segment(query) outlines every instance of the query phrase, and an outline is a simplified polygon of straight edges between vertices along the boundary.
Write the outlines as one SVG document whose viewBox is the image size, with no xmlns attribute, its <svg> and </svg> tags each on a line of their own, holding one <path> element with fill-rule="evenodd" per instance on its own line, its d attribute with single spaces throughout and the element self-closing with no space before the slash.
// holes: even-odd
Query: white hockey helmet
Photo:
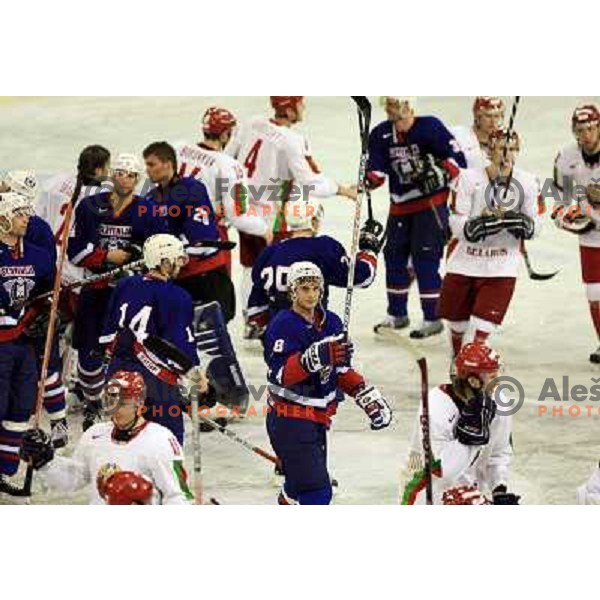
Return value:
<svg viewBox="0 0 600 600">
<path fill-rule="evenodd" d="M 143 171 L 142 163 L 136 155 L 129 153 L 120 153 L 111 163 L 111 171 L 113 174 L 117 171 L 123 171 L 127 173 L 132 173 L 138 175 L 142 173 Z"/>
<path fill-rule="evenodd" d="M 321 202 L 317 199 L 310 197 L 307 200 L 303 199 L 294 200 L 285 204 L 285 219 L 289 231 L 316 230 L 315 221 L 320 222 L 324 216 L 324 210 Z"/>
<path fill-rule="evenodd" d="M 31 170 L 16 170 L 12 171 L 8 171 L 3 178 L 3 183 L 9 188 L 11 192 L 17 193 L 28 197 L 33 200 L 36 198 L 38 190 L 38 181 L 35 172 Z"/>
<path fill-rule="evenodd" d="M 292 264 L 287 279 L 289 292 L 293 294 L 297 286 L 304 281 L 309 280 L 318 280 L 322 291 L 324 290 L 324 278 L 321 270 L 318 266 L 311 262 L 306 261 L 302 261 Z"/>
<path fill-rule="evenodd" d="M 31 216 L 33 213 L 33 204 L 31 198 L 19 193 L 11 192 L 6 192 L 1 194 L 0 195 L 0 217 L 4 217 L 10 220 L 17 213 L 21 212 Z"/>
<path fill-rule="evenodd" d="M 143 247 L 143 256 L 147 269 L 154 269 L 159 268 L 164 258 L 168 259 L 173 266 L 179 258 L 187 261 L 187 256 L 184 247 L 183 242 L 174 236 L 169 234 L 156 234 L 147 239 Z"/>
</svg>

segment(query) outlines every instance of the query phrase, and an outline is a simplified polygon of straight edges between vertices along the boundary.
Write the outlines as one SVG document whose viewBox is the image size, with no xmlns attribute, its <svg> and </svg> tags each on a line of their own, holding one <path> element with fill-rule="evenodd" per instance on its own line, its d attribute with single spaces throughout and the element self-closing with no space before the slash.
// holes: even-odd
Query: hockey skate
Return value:
<svg viewBox="0 0 600 600">
<path fill-rule="evenodd" d="M 374 327 L 374 334 L 384 333 L 387 331 L 399 331 L 407 328 L 410 324 L 410 320 L 408 316 L 403 316 L 399 317 L 397 316 L 387 315 L 385 319 Z"/>
<path fill-rule="evenodd" d="M 265 329 L 253 323 L 246 323 L 243 336 L 244 340 L 251 341 L 261 341 L 264 334 Z"/>
<path fill-rule="evenodd" d="M 69 431 L 68 424 L 65 418 L 51 421 L 51 440 L 54 448 L 57 449 L 63 448 L 67 446 L 69 439 Z"/>
<path fill-rule="evenodd" d="M 421 327 L 410 332 L 410 338 L 418 340 L 425 339 L 437 335 L 441 334 L 444 330 L 444 326 L 441 320 L 436 321 L 424 321 Z"/>
<path fill-rule="evenodd" d="M 592 364 L 600 364 L 600 346 L 596 351 L 591 354 L 590 355 L 589 359 Z"/>
</svg>

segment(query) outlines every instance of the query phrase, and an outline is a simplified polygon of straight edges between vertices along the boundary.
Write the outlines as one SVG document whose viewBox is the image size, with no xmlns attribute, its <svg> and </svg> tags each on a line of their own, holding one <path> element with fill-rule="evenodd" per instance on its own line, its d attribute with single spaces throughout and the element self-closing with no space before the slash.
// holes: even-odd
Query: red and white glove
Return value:
<svg viewBox="0 0 600 600">
<path fill-rule="evenodd" d="M 475 484 L 471 486 L 459 486 L 451 488 L 445 491 L 442 498 L 443 505 L 490 505 L 492 504 L 481 492 Z"/>
</svg>

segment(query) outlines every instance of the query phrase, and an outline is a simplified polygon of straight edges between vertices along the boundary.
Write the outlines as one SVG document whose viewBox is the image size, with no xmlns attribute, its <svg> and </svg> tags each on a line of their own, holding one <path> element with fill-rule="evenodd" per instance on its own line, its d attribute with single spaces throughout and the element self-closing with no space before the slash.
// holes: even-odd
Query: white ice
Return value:
<svg viewBox="0 0 600 600">
<path fill-rule="evenodd" d="M 537 399 L 545 378 L 570 376 L 570 384 L 592 385 L 591 377 L 600 377 L 600 370 L 588 363 L 588 356 L 597 346 L 581 281 L 577 240 L 547 224 L 540 239 L 529 247 L 536 269 L 543 271 L 561 269 L 560 275 L 546 283 L 531 282 L 523 268 L 516 295 L 503 330 L 492 341 L 505 360 L 507 374 L 519 379 L 525 387 L 528 401 L 514 419 L 513 489 L 529 504 L 574 503 L 574 489 L 587 478 L 600 458 L 598 406 L 591 403 L 597 416 L 538 416 L 539 406 L 559 405 L 551 400 L 541 404 Z M 80 149 L 93 142 L 105 145 L 113 151 L 141 151 L 146 144 L 154 140 L 196 141 L 202 111 L 215 103 L 232 109 L 241 120 L 268 111 L 268 99 L 261 97 L 66 98 L 0 99 L 0 168 L 33 168 L 43 174 L 73 170 Z M 395 421 L 388 430 L 372 434 L 361 411 L 348 401 L 340 410 L 330 440 L 330 468 L 341 485 L 336 504 L 396 504 L 400 469 L 403 464 L 419 398 L 419 374 L 411 356 L 399 346 L 375 340 L 372 327 L 386 312 L 384 267 L 381 260 L 377 282 L 371 289 L 355 293 L 351 334 L 357 345 L 357 367 L 388 396 L 395 411 Z M 276 493 L 269 464 L 213 433 L 201 436 L 206 492 L 226 504 L 273 504 Z M 357 118 L 351 99 L 344 97 L 309 97 L 306 122 L 302 126 L 312 141 L 315 156 L 324 171 L 342 182 L 355 181 L 359 154 Z M 517 121 L 522 140 L 521 166 L 545 178 L 552 176 L 553 160 L 559 148 L 571 142 L 570 119 L 572 109 L 583 101 L 599 99 L 523 97 Z M 470 123 L 471 98 L 456 97 L 420 98 L 419 109 L 421 113 L 438 115 L 449 125 Z M 349 246 L 353 206 L 340 198 L 326 201 L 325 231 Z M 419 345 L 429 360 L 432 385 L 446 381 L 449 357 L 448 341 L 445 335 Z M 242 341 L 239 316 L 231 328 L 248 381 L 257 386 L 264 384 L 265 367 L 259 352 L 248 350 Z M 259 416 L 231 425 L 238 433 L 259 445 L 269 448 L 263 418 Z M 38 488 L 37 503 L 85 502 L 85 492 L 69 499 Z M 374 194 L 377 216 L 384 221 L 388 202 L 384 190 Z M 411 291 L 411 317 L 416 323 L 420 318 L 417 292 Z M 341 311 L 344 293 L 335 291 L 331 308 Z M 70 429 L 76 439 L 80 422 L 73 418 Z M 235 268 L 235 281 L 239 282 L 240 268 Z M 377 107 L 374 119 L 384 118 Z M 575 405 L 571 400 L 562 410 Z"/>
</svg>

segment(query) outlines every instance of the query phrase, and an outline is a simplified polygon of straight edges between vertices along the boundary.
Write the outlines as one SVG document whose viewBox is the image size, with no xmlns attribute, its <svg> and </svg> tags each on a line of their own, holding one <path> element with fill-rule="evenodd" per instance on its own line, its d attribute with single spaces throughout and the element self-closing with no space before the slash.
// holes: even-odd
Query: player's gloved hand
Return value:
<svg viewBox="0 0 600 600">
<path fill-rule="evenodd" d="M 559 228 L 576 235 L 582 235 L 595 229 L 595 225 L 592 219 L 581 211 L 577 206 L 568 207 L 559 204 L 554 207 L 552 214 L 552 218 Z"/>
<path fill-rule="evenodd" d="M 461 444 L 468 446 L 482 446 L 488 444 L 490 437 L 490 426 L 496 414 L 496 404 L 492 397 L 487 394 L 480 392 L 462 406 L 455 430 L 456 437 Z"/>
<path fill-rule="evenodd" d="M 372 219 L 367 221 L 361 229 L 359 241 L 359 250 L 362 251 L 372 252 L 377 255 L 378 255 L 381 250 L 383 243 L 384 226 L 376 220 Z"/>
<path fill-rule="evenodd" d="M 430 195 L 447 188 L 450 182 L 450 176 L 447 170 L 437 162 L 433 156 L 429 154 L 423 158 L 421 166 L 421 172 L 416 182 L 420 192 L 425 195 Z"/>
<path fill-rule="evenodd" d="M 503 228 L 503 223 L 501 219 L 493 214 L 488 216 L 482 216 L 469 219 L 464 226 L 464 233 L 466 240 L 472 243 L 477 243 L 483 241 L 489 236 L 499 233 Z"/>
<path fill-rule="evenodd" d="M 519 505 L 521 497 L 513 493 L 509 493 L 506 486 L 502 485 L 495 488 L 492 493 L 493 505 Z"/>
<path fill-rule="evenodd" d="M 383 429 L 389 426 L 392 420 L 392 411 L 386 400 L 377 388 L 370 386 L 363 389 L 355 398 L 357 404 L 367 415 L 371 422 L 371 429 L 375 431 Z"/>
<path fill-rule="evenodd" d="M 303 353 L 300 360 L 304 370 L 310 373 L 316 373 L 327 367 L 334 367 L 349 366 L 354 349 L 353 344 L 348 338 L 346 334 L 341 334 L 336 336 L 327 338 L 314 343 L 308 348 Z"/>
<path fill-rule="evenodd" d="M 47 433 L 40 429 L 30 429 L 24 433 L 20 450 L 20 456 L 23 461 L 31 465 L 36 470 L 41 468 L 53 460 L 54 456 L 54 448 L 50 437 Z"/>
<path fill-rule="evenodd" d="M 442 502 L 443 505 L 487 505 L 492 504 L 482 493 L 478 488 L 477 485 L 463 486 L 457 486 L 447 490 L 443 493 Z"/>
<path fill-rule="evenodd" d="M 535 232 L 535 225 L 534 221 L 530 216 L 512 211 L 507 211 L 502 218 L 504 229 L 510 232 L 517 240 L 530 240 L 533 236 Z"/>
</svg>

